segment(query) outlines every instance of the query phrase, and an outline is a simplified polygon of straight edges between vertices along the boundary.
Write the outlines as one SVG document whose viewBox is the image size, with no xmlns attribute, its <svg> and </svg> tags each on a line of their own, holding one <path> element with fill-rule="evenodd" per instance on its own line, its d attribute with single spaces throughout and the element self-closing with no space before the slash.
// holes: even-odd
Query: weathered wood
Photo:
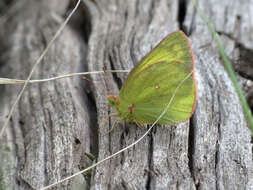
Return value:
<svg viewBox="0 0 253 190">
<path fill-rule="evenodd" d="M 133 0 L 129 1 L 107 0 L 84 1 L 68 26 L 50 49 L 43 61 L 36 70 L 32 78 L 45 78 L 66 73 L 107 69 L 130 69 L 166 35 L 182 26 L 189 32 L 195 59 L 198 102 L 194 116 L 188 122 L 175 126 L 156 126 L 151 134 L 134 147 L 99 166 L 87 175 L 81 176 L 57 186 L 57 189 L 205 189 L 253 189 L 253 172 L 251 136 L 241 109 L 237 95 L 221 63 L 216 47 L 206 26 L 196 13 L 191 4 L 183 0 Z M 91 162 L 84 152 L 90 152 L 100 160 L 132 143 L 145 133 L 147 127 L 139 128 L 130 123 L 118 123 L 113 132 L 104 135 L 116 119 L 111 117 L 99 133 L 98 124 L 113 111 L 107 104 L 105 96 L 109 93 L 117 94 L 127 74 L 118 73 L 114 74 L 108 73 L 109 82 L 104 75 L 92 75 L 90 79 L 103 85 L 107 90 L 95 85 L 86 83 L 80 78 L 63 79 L 52 82 L 29 85 L 26 90 L 14 114 L 4 137 L 0 139 L 0 189 L 27 189 L 40 188 L 70 175 L 88 166 Z M 44 1 L 20 0 L 14 14 L 2 23 L 0 37 L 1 42 L 0 73 L 2 77 L 26 79 L 36 59 L 40 54 L 64 19 L 63 15 L 70 11 L 69 1 L 65 0 Z M 249 34 L 253 27 L 249 10 L 253 8 L 250 0 L 241 2 L 225 0 L 221 1 L 211 0 L 198 2 L 220 33 L 225 46 L 226 51 L 232 60 L 237 60 L 238 50 L 236 44 L 240 43 L 249 49 L 253 48 L 253 42 Z M 1 86 L 1 114 L 0 123 L 2 124 L 21 86 Z"/>
<path fill-rule="evenodd" d="M 13 116 L 8 128 L 6 137 L 0 141 L 2 146 L 1 153 L 9 155 L 1 165 L 4 168 L 7 162 L 10 165 L 8 170 L 2 170 L 3 176 L 11 176 L 2 183 L 2 189 L 30 189 L 42 187 L 57 180 L 70 175 L 74 172 L 73 168 L 78 168 L 80 159 L 84 151 L 90 152 L 91 136 L 90 127 L 89 106 L 86 102 L 87 97 L 83 92 L 80 78 L 70 78 L 52 82 L 29 85 L 22 98 Z M 49 1 L 27 1 L 17 2 L 22 4 L 15 14 L 8 20 L 4 28 L 5 32 L 1 37 L 2 47 L 6 51 L 1 60 L 2 65 L 1 74 L 4 77 L 26 79 L 34 63 L 53 36 L 63 21 L 61 17 L 65 12 L 69 2 L 60 0 L 50 4 Z M 46 78 L 58 75 L 62 73 L 69 73 L 84 70 L 82 66 L 86 48 L 84 43 L 78 43 L 83 40 L 78 33 L 66 27 L 63 33 L 50 49 L 47 55 L 34 73 L 33 78 Z M 2 113 L 1 124 L 6 119 L 6 115 L 20 90 L 20 86 L 6 86 L 2 92 L 1 107 Z M 59 187 L 62 188 L 72 183 L 70 181 Z M 56 2 L 59 6 L 54 6 Z"/>
<path fill-rule="evenodd" d="M 223 67 L 218 55 L 215 43 L 210 43 L 212 39 L 207 27 L 197 14 L 194 18 L 194 11 L 193 7 L 189 7 L 188 12 L 188 21 L 192 21 L 193 16 L 195 21 L 191 23 L 192 32 L 191 39 L 193 43 L 193 47 L 197 60 L 198 101 L 199 103 L 195 113 L 194 144 L 192 159 L 193 176 L 197 185 L 202 189 L 252 189 L 252 145 L 250 142 L 250 133 L 241 110 L 235 91 Z M 236 43 L 253 44 L 253 43 L 245 43 L 244 33 L 242 37 L 243 26 L 250 22 L 249 15 L 250 13 L 245 11 L 246 7 L 252 4 L 250 1 L 239 2 L 235 1 L 214 1 L 205 2 L 201 0 L 199 5 L 204 11 L 207 16 L 213 23 L 216 29 L 222 34 L 221 39 L 225 45 L 225 49 L 231 60 L 237 60 L 237 57 L 233 57 L 236 53 Z M 241 17 L 241 23 L 238 23 L 238 17 Z M 249 28 L 253 28 L 252 24 Z"/>
</svg>

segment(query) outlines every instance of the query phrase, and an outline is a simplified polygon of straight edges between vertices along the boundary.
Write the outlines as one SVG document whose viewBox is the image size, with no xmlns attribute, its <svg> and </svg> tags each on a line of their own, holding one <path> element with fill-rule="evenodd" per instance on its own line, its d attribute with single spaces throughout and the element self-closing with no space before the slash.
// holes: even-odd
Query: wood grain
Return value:
<svg viewBox="0 0 253 190">
<path fill-rule="evenodd" d="M 200 18 L 191 4 L 184 0 L 133 0 L 129 1 L 109 0 L 85 0 L 38 67 L 33 77 L 34 79 L 45 78 L 73 72 L 119 69 L 130 69 L 166 35 L 181 28 L 187 32 L 193 49 L 196 67 L 195 72 L 197 87 L 197 106 L 194 116 L 187 122 L 174 126 L 156 126 L 149 135 L 133 148 L 95 168 L 90 172 L 55 187 L 55 189 L 184 189 L 253 189 L 253 171 L 251 133 L 247 126 L 239 101 L 231 82 L 219 58 L 219 54 L 206 25 Z M 21 99 L 4 136 L 0 140 L 0 189 L 38 189 L 70 175 L 92 164 L 85 152 L 92 153 L 99 161 L 137 140 L 147 129 L 147 125 L 139 129 L 135 124 L 120 122 L 111 133 L 105 135 L 116 118 L 110 118 L 103 128 L 98 132 L 98 124 L 113 111 L 107 104 L 105 96 L 109 94 L 117 94 L 127 75 L 122 73 L 91 75 L 90 79 L 97 85 L 84 81 L 81 77 L 62 79 L 51 82 L 29 85 Z M 21 0 L 8 6 L 0 4 L 3 17 L 0 17 L 0 77 L 26 79 L 34 63 L 73 7 L 73 2 L 66 0 L 40 1 Z M 200 0 L 199 4 L 219 32 L 227 54 L 232 61 L 238 60 L 238 42 L 249 49 L 253 48 L 251 13 L 253 8 L 252 0 L 236 1 Z M 21 87 L 18 85 L 0 86 L 1 127 Z M 241 79 L 241 85 L 247 83 L 247 79 Z"/>
</svg>

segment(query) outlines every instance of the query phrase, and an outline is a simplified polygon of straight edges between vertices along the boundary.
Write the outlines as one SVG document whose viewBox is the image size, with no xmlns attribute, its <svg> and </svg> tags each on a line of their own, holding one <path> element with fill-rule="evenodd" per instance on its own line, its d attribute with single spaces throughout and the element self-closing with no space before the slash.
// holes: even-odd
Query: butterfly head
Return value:
<svg viewBox="0 0 253 190">
<path fill-rule="evenodd" d="M 122 121 L 128 121 L 132 122 L 134 120 L 133 113 L 135 106 L 134 104 L 129 105 L 123 102 L 121 102 L 119 101 L 119 97 L 117 96 L 112 95 L 108 95 L 107 97 L 108 103 L 110 106 L 115 108 L 116 112 L 118 117 L 120 117 Z"/>
<path fill-rule="evenodd" d="M 120 104 L 120 103 L 117 96 L 112 95 L 108 95 L 107 97 L 108 103 L 110 106 L 115 107 Z"/>
</svg>

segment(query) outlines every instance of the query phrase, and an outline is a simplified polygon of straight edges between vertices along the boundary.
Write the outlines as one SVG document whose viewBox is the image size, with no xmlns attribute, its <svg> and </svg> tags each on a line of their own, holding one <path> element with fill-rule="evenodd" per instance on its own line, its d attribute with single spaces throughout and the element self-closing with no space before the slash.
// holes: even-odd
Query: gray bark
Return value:
<svg viewBox="0 0 253 190">
<path fill-rule="evenodd" d="M 149 135 L 137 145 L 116 157 L 98 166 L 90 172 L 58 185 L 54 189 L 253 189 L 253 169 L 251 135 L 233 86 L 219 58 L 219 54 L 206 25 L 196 13 L 192 5 L 185 0 L 133 0 L 129 1 L 109 0 L 83 1 L 77 12 L 37 68 L 33 76 L 34 79 L 45 78 L 73 72 L 91 71 L 117 69 L 130 69 L 166 35 L 182 27 L 190 34 L 189 38 L 194 52 L 197 89 L 197 106 L 193 117 L 187 122 L 174 126 L 156 126 Z M 85 81 L 79 77 L 58 80 L 51 82 L 28 85 L 14 113 L 4 136 L 0 138 L 0 189 L 38 189 L 57 181 L 91 165 L 92 161 L 86 156 L 86 152 L 94 154 L 96 161 L 106 157 L 132 143 L 145 133 L 147 127 L 138 128 L 134 123 L 119 122 L 111 133 L 105 134 L 116 119 L 111 117 L 98 132 L 98 124 L 114 110 L 109 107 L 105 98 L 108 93 L 117 95 L 127 75 L 122 73 L 107 73 L 108 77 L 103 74 L 89 76 L 95 85 Z M 71 10 L 70 1 L 64 0 L 42 1 L 20 0 L 10 5 L 0 21 L 1 28 L 0 37 L 0 77 L 26 79 L 34 63 Z M 241 44 L 249 50 L 253 49 L 253 41 L 251 33 L 253 26 L 250 15 L 253 10 L 252 0 L 236 1 L 200 0 L 200 6 L 213 23 L 220 34 L 226 51 L 232 61 L 236 64 L 240 54 L 240 48 L 236 45 Z M 1 86 L 0 103 L 1 111 L 0 124 L 2 125 L 21 87 L 17 85 Z M 247 80 L 240 77 L 241 85 L 249 84 Z"/>
</svg>

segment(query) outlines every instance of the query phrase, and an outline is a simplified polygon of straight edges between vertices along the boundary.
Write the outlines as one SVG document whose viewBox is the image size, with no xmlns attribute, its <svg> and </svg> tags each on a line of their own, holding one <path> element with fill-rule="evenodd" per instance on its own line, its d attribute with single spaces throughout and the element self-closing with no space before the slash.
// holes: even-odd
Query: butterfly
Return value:
<svg viewBox="0 0 253 190">
<path fill-rule="evenodd" d="M 112 95 L 107 95 L 108 104 L 116 110 L 116 113 L 110 115 L 118 117 L 120 121 L 134 122 L 138 124 L 153 124 L 166 108 L 170 100 L 172 100 L 170 105 L 167 110 L 158 121 L 157 124 L 165 124 L 170 125 L 183 122 L 190 118 L 194 111 L 196 103 L 196 88 L 194 76 L 194 72 L 193 53 L 188 39 L 182 31 L 177 31 L 168 35 L 152 50 L 145 56 L 141 60 L 130 72 L 121 89 L 118 96 Z"/>
</svg>

